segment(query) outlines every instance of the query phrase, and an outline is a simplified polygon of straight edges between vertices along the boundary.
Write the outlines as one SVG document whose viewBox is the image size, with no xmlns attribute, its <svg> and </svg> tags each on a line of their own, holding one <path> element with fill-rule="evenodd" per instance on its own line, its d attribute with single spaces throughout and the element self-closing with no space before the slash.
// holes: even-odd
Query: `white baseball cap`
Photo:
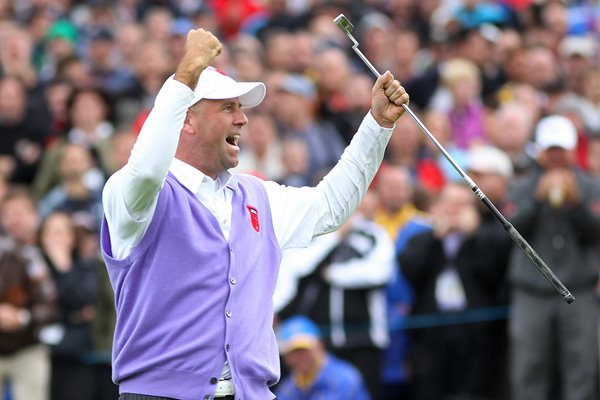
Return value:
<svg viewBox="0 0 600 400">
<path fill-rule="evenodd" d="M 493 146 L 487 145 L 480 145 L 469 149 L 467 156 L 467 169 L 476 172 L 490 174 L 496 174 L 509 179 L 513 177 L 513 165 L 508 155 L 503 151 Z"/>
<path fill-rule="evenodd" d="M 543 151 L 551 147 L 557 147 L 569 150 L 575 149 L 577 142 L 577 133 L 574 124 L 566 117 L 558 115 L 553 115 L 542 118 L 537 124 L 535 132 L 536 142 Z"/>
<path fill-rule="evenodd" d="M 215 100 L 222 99 L 239 98 L 242 107 L 254 107 L 261 103 L 265 96 L 266 92 L 266 88 L 263 82 L 238 82 L 223 72 L 209 65 L 201 74 L 195 90 L 192 105 L 203 99 L 211 99 Z"/>
<path fill-rule="evenodd" d="M 591 36 L 581 36 L 571 35 L 563 38 L 559 45 L 559 50 L 562 56 L 566 58 L 574 56 L 580 56 L 592 60 L 596 56 L 598 49 L 596 39 Z"/>
</svg>

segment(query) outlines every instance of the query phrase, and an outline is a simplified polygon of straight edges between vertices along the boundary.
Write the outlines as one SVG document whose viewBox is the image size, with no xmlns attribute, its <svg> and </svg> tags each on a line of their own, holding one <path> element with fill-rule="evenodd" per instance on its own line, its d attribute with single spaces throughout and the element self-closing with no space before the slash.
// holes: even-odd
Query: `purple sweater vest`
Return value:
<svg viewBox="0 0 600 400">
<path fill-rule="evenodd" d="M 188 190 L 169 174 L 160 193 L 154 217 L 143 239 L 130 255 L 122 261 L 111 258 L 111 248 L 107 222 L 103 223 L 101 239 L 102 251 L 114 290 L 117 318 L 113 348 L 113 380 L 120 385 L 120 391 L 170 397 L 183 400 L 211 399 L 225 361 L 230 361 L 237 399 L 266 400 L 274 398 L 268 387 L 279 380 L 279 361 L 277 345 L 272 328 L 273 317 L 272 296 L 277 278 L 281 252 L 274 233 L 269 202 L 264 185 L 255 177 L 237 174 L 229 185 L 234 190 L 230 241 L 225 239 L 215 218 Z"/>
</svg>

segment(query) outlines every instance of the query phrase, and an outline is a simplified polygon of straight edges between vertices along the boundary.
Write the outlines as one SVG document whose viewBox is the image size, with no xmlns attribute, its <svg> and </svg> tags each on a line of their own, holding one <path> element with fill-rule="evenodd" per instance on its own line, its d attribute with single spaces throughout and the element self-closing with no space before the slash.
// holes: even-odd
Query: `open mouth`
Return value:
<svg viewBox="0 0 600 400">
<path fill-rule="evenodd" d="M 230 145 L 236 147 L 238 146 L 238 144 L 240 136 L 238 135 L 231 135 L 226 138 L 226 142 Z"/>
</svg>

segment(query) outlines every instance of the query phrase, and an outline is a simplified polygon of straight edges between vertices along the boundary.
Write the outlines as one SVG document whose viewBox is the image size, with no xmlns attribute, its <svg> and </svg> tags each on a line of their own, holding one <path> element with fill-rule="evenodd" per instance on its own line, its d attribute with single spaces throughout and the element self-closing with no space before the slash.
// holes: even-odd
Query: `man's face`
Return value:
<svg viewBox="0 0 600 400">
<path fill-rule="evenodd" d="M 62 180 L 69 181 L 81 179 L 87 171 L 88 172 L 93 166 L 93 162 L 92 157 L 88 150 L 82 146 L 74 144 L 71 144 L 64 147 L 59 159 L 58 170 Z"/>
<path fill-rule="evenodd" d="M 32 203 L 26 198 L 17 197 L 6 201 L 3 205 L 1 217 L 2 226 L 9 235 L 19 242 L 27 242 L 34 234 L 38 225 L 38 214 Z"/>
<path fill-rule="evenodd" d="M 541 152 L 539 158 L 540 162 L 546 170 L 561 168 L 569 168 L 573 165 L 574 161 L 574 152 L 560 147 L 553 146 Z"/>
<path fill-rule="evenodd" d="M 26 104 L 26 96 L 24 88 L 16 79 L 6 78 L 0 82 L 0 118 L 13 122 L 19 122 L 24 116 Z"/>
<path fill-rule="evenodd" d="M 413 193 L 413 189 L 410 176 L 406 171 L 400 169 L 392 168 L 391 169 L 382 171 L 380 174 L 378 185 L 378 192 L 383 208 L 392 213 L 397 212 L 403 208 L 411 199 Z"/>
<path fill-rule="evenodd" d="M 306 374 L 310 373 L 314 369 L 317 364 L 319 356 L 317 351 L 314 347 L 310 349 L 299 349 L 293 350 L 289 352 L 284 355 L 284 360 L 289 369 L 295 374 Z"/>
<path fill-rule="evenodd" d="M 436 212 L 444 213 L 448 219 L 456 220 L 462 216 L 465 209 L 471 208 L 475 205 L 475 201 L 469 189 L 465 186 L 457 184 L 449 184 L 443 189 L 437 202 L 434 207 Z"/>
<path fill-rule="evenodd" d="M 479 187 L 493 203 L 499 203 L 504 200 L 506 193 L 508 181 L 505 177 L 493 172 L 475 171 L 472 170 L 467 172 Z"/>
<path fill-rule="evenodd" d="M 238 158 L 240 150 L 238 144 L 242 127 L 249 121 L 242 111 L 239 99 L 214 100 L 203 99 L 188 110 L 187 124 L 189 129 L 183 134 L 187 136 L 185 140 L 192 148 L 182 150 L 189 156 L 185 161 L 192 164 L 205 174 L 214 178 L 220 173 L 238 165 Z"/>
</svg>

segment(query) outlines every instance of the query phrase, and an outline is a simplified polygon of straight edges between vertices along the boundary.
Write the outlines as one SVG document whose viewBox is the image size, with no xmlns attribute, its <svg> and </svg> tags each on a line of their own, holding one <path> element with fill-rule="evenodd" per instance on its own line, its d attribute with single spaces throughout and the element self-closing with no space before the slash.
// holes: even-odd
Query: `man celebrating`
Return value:
<svg viewBox="0 0 600 400">
<path fill-rule="evenodd" d="M 395 122 L 401 115 L 409 96 L 388 71 L 375 83 L 372 93 L 372 107 L 337 166 L 314 188 L 292 188 L 227 171 L 238 164 L 240 131 L 248 120 L 241 108 L 259 105 L 265 94 L 265 85 L 258 82 L 239 83 L 209 65 L 222 49 L 221 43 L 209 32 L 198 29 L 188 32 L 184 53 L 173 76 L 165 82 L 143 127 L 127 165 L 113 175 L 106 184 L 103 195 L 105 217 L 102 233 L 102 249 L 115 293 L 117 320 L 113 350 L 113 380 L 120 385 L 121 400 L 142 399 L 240 399 L 261 400 L 275 398 L 268 388 L 279 380 L 279 363 L 277 345 L 272 328 L 273 316 L 272 300 L 282 249 L 307 246 L 313 237 L 337 229 L 354 212 L 378 168 Z"/>
</svg>

